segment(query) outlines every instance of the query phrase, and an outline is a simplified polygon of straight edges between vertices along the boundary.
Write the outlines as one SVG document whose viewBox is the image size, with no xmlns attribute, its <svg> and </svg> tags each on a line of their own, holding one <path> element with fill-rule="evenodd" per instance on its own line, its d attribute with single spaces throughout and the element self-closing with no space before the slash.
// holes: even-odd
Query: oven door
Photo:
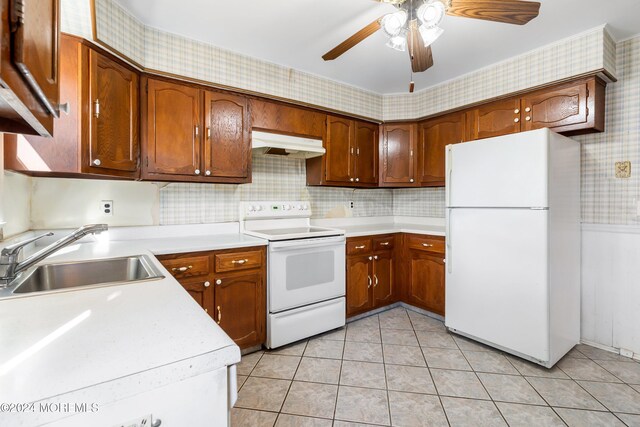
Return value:
<svg viewBox="0 0 640 427">
<path fill-rule="evenodd" d="M 345 236 L 334 236 L 330 237 L 305 239 L 276 242 L 270 242 L 269 247 L 269 281 L 268 285 L 269 295 L 269 312 L 275 313 L 289 309 L 327 300 L 345 295 Z"/>
</svg>

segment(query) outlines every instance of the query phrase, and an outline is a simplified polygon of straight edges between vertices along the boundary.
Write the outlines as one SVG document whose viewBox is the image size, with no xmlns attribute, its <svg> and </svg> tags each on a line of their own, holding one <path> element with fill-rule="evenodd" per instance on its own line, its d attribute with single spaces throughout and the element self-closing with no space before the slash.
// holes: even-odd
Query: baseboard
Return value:
<svg viewBox="0 0 640 427">
<path fill-rule="evenodd" d="M 444 322 L 444 317 L 439 315 L 417 307 L 411 305 L 403 302 L 397 302 L 387 306 L 381 307 L 358 315 L 351 317 L 346 320 L 348 324 L 349 323 L 368 317 L 385 312 L 398 307 L 401 307 L 432 318 Z"/>
<path fill-rule="evenodd" d="M 605 351 L 613 353 L 622 357 L 626 357 L 630 359 L 640 361 L 640 354 L 636 353 L 631 357 L 624 356 L 620 353 L 620 349 L 600 344 L 592 341 L 581 339 L 580 342 L 582 344 L 588 345 Z"/>
</svg>

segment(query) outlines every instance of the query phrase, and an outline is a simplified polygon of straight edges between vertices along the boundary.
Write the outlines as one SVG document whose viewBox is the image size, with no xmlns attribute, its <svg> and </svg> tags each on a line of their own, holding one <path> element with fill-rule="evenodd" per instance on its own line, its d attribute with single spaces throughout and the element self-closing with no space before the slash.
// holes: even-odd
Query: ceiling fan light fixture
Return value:
<svg viewBox="0 0 640 427">
<path fill-rule="evenodd" d="M 386 45 L 387 46 L 398 51 L 404 52 L 407 48 L 407 39 L 406 34 L 402 33 L 400 35 L 394 36 L 390 38 Z"/>
<path fill-rule="evenodd" d="M 384 32 L 390 37 L 394 37 L 400 35 L 407 21 L 407 12 L 401 9 L 393 13 L 388 14 L 383 17 L 381 21 L 381 26 Z"/>
<path fill-rule="evenodd" d="M 444 17 L 446 12 L 446 8 L 443 2 L 439 0 L 427 0 L 419 7 L 416 13 L 418 18 L 422 23 L 422 24 L 428 28 L 435 28 L 440 24 Z"/>
<path fill-rule="evenodd" d="M 441 27 L 437 27 L 429 28 L 424 24 L 419 27 L 419 31 L 425 47 L 430 46 L 434 42 L 442 35 L 444 31 Z"/>
</svg>

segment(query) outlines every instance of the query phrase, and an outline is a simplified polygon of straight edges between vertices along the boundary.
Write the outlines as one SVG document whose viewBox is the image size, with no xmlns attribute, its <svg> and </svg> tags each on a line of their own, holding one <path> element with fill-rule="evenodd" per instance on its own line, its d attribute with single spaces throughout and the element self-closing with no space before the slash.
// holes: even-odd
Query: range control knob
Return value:
<svg viewBox="0 0 640 427">
<path fill-rule="evenodd" d="M 255 208 L 254 207 L 253 205 L 249 205 L 248 207 L 248 211 L 251 212 L 253 212 Z"/>
<path fill-rule="evenodd" d="M 257 205 L 256 208 L 257 211 L 261 211 L 263 210 L 263 206 L 261 205 Z"/>
<path fill-rule="evenodd" d="M 291 206 L 287 204 L 285 204 L 284 206 L 283 204 L 283 208 L 286 212 L 287 211 L 291 209 Z"/>
</svg>

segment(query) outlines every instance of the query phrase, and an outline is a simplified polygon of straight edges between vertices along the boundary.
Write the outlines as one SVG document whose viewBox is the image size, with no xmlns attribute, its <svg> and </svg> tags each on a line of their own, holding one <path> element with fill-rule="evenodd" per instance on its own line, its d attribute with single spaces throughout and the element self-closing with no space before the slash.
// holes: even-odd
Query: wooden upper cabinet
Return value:
<svg viewBox="0 0 640 427">
<path fill-rule="evenodd" d="M 360 121 L 355 121 L 355 136 L 356 158 L 355 166 L 356 174 L 356 180 L 361 184 L 376 185 L 378 181 L 378 156 L 379 134 L 379 125 Z"/>
<path fill-rule="evenodd" d="M 383 126 L 382 144 L 381 151 L 381 175 L 380 186 L 394 186 L 398 187 L 407 186 L 416 186 L 417 184 L 415 179 L 416 175 L 417 164 L 415 160 L 415 156 L 417 133 L 417 125 L 414 123 L 405 123 L 401 124 L 388 124 Z"/>
<path fill-rule="evenodd" d="M 467 112 L 468 140 L 473 140 L 493 137 L 516 133 L 521 131 L 520 121 L 520 110 L 521 112 L 520 98 L 513 98 L 502 100 L 483 105 Z"/>
<path fill-rule="evenodd" d="M 205 115 L 206 129 L 205 136 L 203 173 L 205 177 L 213 177 L 238 179 L 242 181 L 249 180 L 251 153 L 250 124 L 246 97 L 207 91 L 205 95 Z"/>
<path fill-rule="evenodd" d="M 54 119 L 59 113 L 59 38 L 60 4 L 59 0 L 43 0 L 31 1 L 1 0 L 3 22 L 0 27 L 2 33 L 0 75 L 1 84 L 5 90 L 0 93 L 0 131 L 47 136 L 52 136 Z"/>
<path fill-rule="evenodd" d="M 354 121 L 347 119 L 331 116 L 327 116 L 326 151 L 325 157 L 326 167 L 325 171 L 327 182 L 348 183 L 355 181 L 355 164 L 354 160 L 355 152 L 354 129 Z"/>
<path fill-rule="evenodd" d="M 584 129 L 604 130 L 603 104 L 604 100 L 604 84 L 596 78 L 586 80 L 550 88 L 522 97 L 522 126 L 524 131 L 548 127 L 557 132 L 569 132 Z"/>
<path fill-rule="evenodd" d="M 145 125 L 143 129 L 146 133 L 143 145 L 143 153 L 145 157 L 143 164 L 143 177 L 148 178 L 160 177 L 164 175 L 174 175 L 197 176 L 196 172 L 200 170 L 201 144 L 201 90 L 189 86 L 151 79 L 148 80 L 146 109 L 142 116 L 146 115 Z"/>
<path fill-rule="evenodd" d="M 220 326 L 240 347 L 245 348 L 262 344 L 266 335 L 266 291 L 263 273 L 259 272 L 240 274 L 230 274 L 226 276 L 216 276 L 215 283 L 215 311 L 213 317 Z"/>
<path fill-rule="evenodd" d="M 419 142 L 418 146 L 419 164 L 418 168 L 420 181 L 423 186 L 444 186 L 446 169 L 445 160 L 445 147 L 450 144 L 454 144 L 459 143 L 465 140 L 465 113 L 459 112 L 428 120 L 420 124 L 419 131 Z"/>
<path fill-rule="evenodd" d="M 260 99 L 252 99 L 250 103 L 252 123 L 252 128 L 272 132 L 277 132 L 285 134 L 322 139 L 325 134 L 325 128 L 327 115 L 319 111 L 292 105 L 287 105 L 282 103 Z"/>
<path fill-rule="evenodd" d="M 90 61 L 89 65 L 90 121 L 89 167 L 134 172 L 138 169 L 138 162 L 140 149 L 139 134 L 139 78 L 137 73 L 92 50 L 89 54 Z"/>
</svg>

